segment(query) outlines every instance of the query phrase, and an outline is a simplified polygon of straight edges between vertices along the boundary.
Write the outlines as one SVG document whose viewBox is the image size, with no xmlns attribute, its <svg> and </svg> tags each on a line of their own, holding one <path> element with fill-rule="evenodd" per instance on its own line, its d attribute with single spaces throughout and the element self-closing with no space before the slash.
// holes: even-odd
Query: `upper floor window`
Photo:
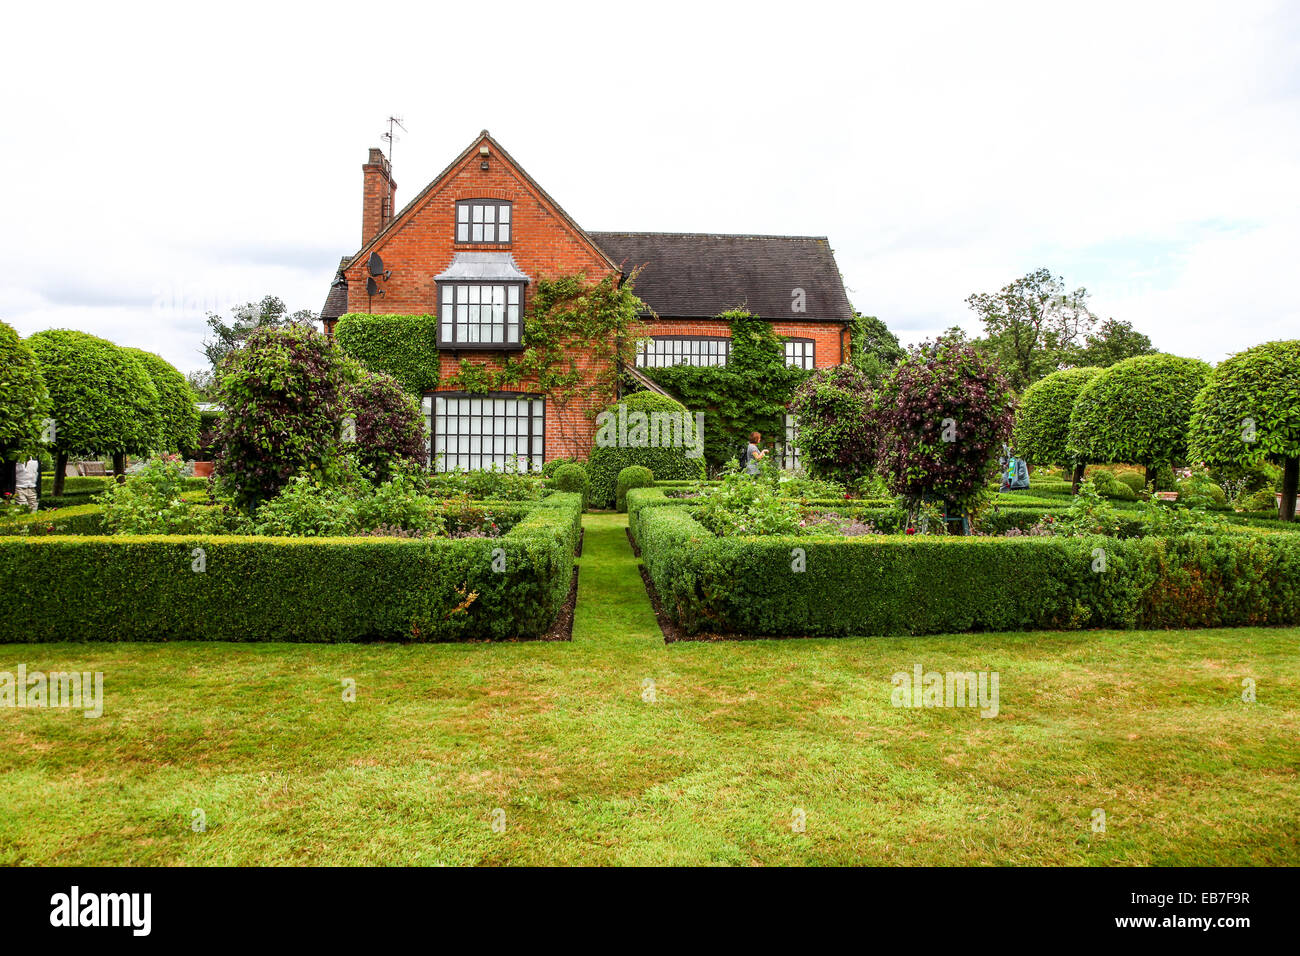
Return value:
<svg viewBox="0 0 1300 956">
<path fill-rule="evenodd" d="M 795 367 L 805 369 L 811 369 L 815 368 L 814 349 L 814 340 L 805 338 L 793 338 L 784 340 L 785 358 L 785 364 L 789 367 Z"/>
<path fill-rule="evenodd" d="M 463 200 L 457 202 L 456 239 L 457 243 L 509 243 L 511 232 L 511 202 L 503 200 Z"/>
<path fill-rule="evenodd" d="M 522 347 L 521 330 L 522 283 L 439 282 L 441 304 L 438 330 L 438 345 L 445 348 L 517 349 Z"/>
<path fill-rule="evenodd" d="M 689 336 L 658 336 L 637 343 L 636 367 L 666 367 L 678 365 L 707 366 L 725 366 L 729 355 L 730 339 L 725 337 Z"/>
</svg>

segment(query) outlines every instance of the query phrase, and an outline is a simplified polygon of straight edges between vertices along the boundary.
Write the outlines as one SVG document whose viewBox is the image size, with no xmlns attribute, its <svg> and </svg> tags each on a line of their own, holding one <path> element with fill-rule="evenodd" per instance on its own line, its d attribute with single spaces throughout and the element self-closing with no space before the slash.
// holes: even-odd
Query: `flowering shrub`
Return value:
<svg viewBox="0 0 1300 956">
<path fill-rule="evenodd" d="M 781 495 L 770 475 L 770 466 L 762 464 L 763 470 L 757 478 L 740 471 L 734 459 L 727 467 L 719 485 L 701 488 L 700 497 L 701 505 L 695 516 L 703 525 L 719 535 L 750 535 L 799 534 L 803 532 L 799 504 Z"/>
<path fill-rule="evenodd" d="M 357 458 L 381 479 L 387 478 L 396 466 L 423 466 L 426 457 L 425 438 L 422 414 L 416 400 L 404 391 L 398 381 L 391 375 L 374 373 L 359 367 L 353 371 L 354 379 L 344 387 L 343 398 L 346 411 L 354 420 Z"/>
<path fill-rule="evenodd" d="M 247 530 L 244 522 L 231 509 L 183 500 L 182 494 L 186 487 L 186 478 L 179 455 L 164 455 L 147 463 L 141 470 L 128 476 L 123 483 L 114 483 L 94 500 L 102 509 L 104 528 L 109 534 L 204 534 L 237 533 Z"/>
<path fill-rule="evenodd" d="M 795 389 L 789 408 L 798 421 L 798 443 L 801 458 L 814 476 L 848 483 L 870 473 L 876 457 L 877 424 L 873 409 L 873 394 L 870 381 L 864 373 L 854 366 L 845 365 L 816 372 Z"/>
<path fill-rule="evenodd" d="M 914 348 L 881 387 L 875 399 L 875 412 L 879 425 L 878 466 L 892 492 L 903 497 L 911 509 L 927 498 L 946 502 L 951 510 L 963 509 L 975 500 L 986 484 L 1001 446 L 1011 433 L 1015 403 L 1006 381 L 993 362 L 967 343 L 943 338 Z"/>
</svg>

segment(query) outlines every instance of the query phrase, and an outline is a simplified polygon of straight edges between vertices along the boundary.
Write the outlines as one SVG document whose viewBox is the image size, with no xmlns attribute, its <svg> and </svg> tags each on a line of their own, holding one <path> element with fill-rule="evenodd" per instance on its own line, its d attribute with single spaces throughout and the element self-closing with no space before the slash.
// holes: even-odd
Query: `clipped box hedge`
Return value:
<svg viewBox="0 0 1300 956">
<path fill-rule="evenodd" d="M 692 518 L 688 509 L 648 506 L 638 508 L 638 538 L 643 561 L 666 612 L 685 632 L 825 636 L 1112 627 L 1204 627 L 1300 623 L 1300 535 L 1243 534 L 1164 539 L 919 537 L 875 536 L 830 540 L 798 537 L 718 538 Z M 1105 548 L 1106 571 L 1093 571 L 1094 548 Z M 804 571 L 793 571 L 796 548 L 803 549 Z"/>
<path fill-rule="evenodd" d="M 67 640 L 140 641 L 195 640 L 332 642 L 382 639 L 434 641 L 537 637 L 548 630 L 568 596 L 580 520 L 581 496 L 557 493 L 540 502 L 520 507 L 521 520 L 503 537 L 462 539 L 191 537 L 174 536 L 10 537 L 0 539 L 0 616 L 10 640 L 35 642 Z M 494 550 L 504 551 L 504 570 L 494 570 Z M 202 549 L 206 570 L 195 572 L 196 549 Z"/>
</svg>

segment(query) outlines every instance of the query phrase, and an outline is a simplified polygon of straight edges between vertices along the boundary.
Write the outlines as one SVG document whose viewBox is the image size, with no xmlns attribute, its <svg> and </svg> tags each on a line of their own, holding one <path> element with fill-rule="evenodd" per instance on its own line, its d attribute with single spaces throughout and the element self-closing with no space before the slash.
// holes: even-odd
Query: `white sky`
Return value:
<svg viewBox="0 0 1300 956">
<path fill-rule="evenodd" d="M 401 207 L 486 127 L 585 228 L 829 235 L 855 307 L 881 317 L 907 343 L 959 323 L 979 331 L 963 300 L 1044 265 L 1092 291 L 1095 312 L 1131 321 L 1162 349 L 1212 360 L 1269 338 L 1300 336 L 1295 277 L 1300 243 L 1300 4 L 1275 3 L 725 4 L 405 4 L 391 1 L 362 4 L 103 4 L 64 8 L 30 3 L 6 8 L 0 72 L 0 317 L 25 334 L 49 327 L 78 328 L 158 352 L 183 369 L 202 367 L 203 313 L 273 293 L 293 308 L 321 308 L 338 258 L 359 246 L 361 165 L 392 112 L 406 120 L 393 162 Z"/>
</svg>

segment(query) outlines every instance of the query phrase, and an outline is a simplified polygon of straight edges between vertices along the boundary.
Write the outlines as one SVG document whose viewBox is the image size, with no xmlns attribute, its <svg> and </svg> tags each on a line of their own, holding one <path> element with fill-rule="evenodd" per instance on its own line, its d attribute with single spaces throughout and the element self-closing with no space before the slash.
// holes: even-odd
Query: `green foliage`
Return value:
<svg viewBox="0 0 1300 956">
<path fill-rule="evenodd" d="M 50 330 L 35 334 L 27 341 L 38 361 L 51 400 L 50 416 L 55 420 L 55 437 L 50 446 L 59 454 L 78 457 L 106 454 L 147 454 L 156 442 L 158 394 L 147 373 L 130 353 L 103 339 L 82 332 L 67 330 Z"/>
<path fill-rule="evenodd" d="M 343 389 L 342 398 L 345 412 L 352 417 L 355 427 L 355 452 L 362 465 L 371 470 L 381 481 L 391 475 L 396 467 L 422 467 L 426 459 L 426 443 L 423 417 L 418 401 L 406 392 L 393 376 L 356 367 Z"/>
<path fill-rule="evenodd" d="M 796 388 L 790 401 L 790 411 L 798 420 L 798 442 L 801 460 L 815 477 L 851 484 L 870 474 L 875 460 L 878 435 L 871 381 L 856 365 L 845 365 L 816 371 Z"/>
<path fill-rule="evenodd" d="M 280 327 L 262 328 L 251 333 L 243 346 L 229 353 L 221 366 L 221 402 L 226 410 L 220 421 L 219 452 L 216 470 L 220 487 L 242 508 L 249 509 L 275 495 L 292 477 L 302 472 L 320 478 L 337 455 L 340 423 L 343 416 L 343 356 L 329 338 L 302 324 L 292 324 Z"/>
<path fill-rule="evenodd" d="M 877 384 L 906 356 L 906 351 L 900 344 L 898 339 L 879 318 L 855 312 L 850 324 L 850 334 L 851 364 L 862 372 L 870 383 Z"/>
<path fill-rule="evenodd" d="M 0 541 L 0 579 L 10 583 L 0 591 L 0 616 L 14 639 L 30 642 L 69 640 L 126 641 L 194 640 L 338 642 L 380 639 L 426 641 L 531 638 L 545 633 L 568 598 L 581 506 L 576 495 L 555 495 L 525 511 L 508 533 L 499 538 L 331 538 L 272 539 L 229 536 L 148 536 L 8 538 Z M 205 572 L 193 573 L 194 548 L 204 549 Z M 504 550 L 504 564 L 493 562 L 496 547 Z"/>
<path fill-rule="evenodd" d="M 194 447 L 198 441 L 200 418 L 195 396 L 184 375 L 158 355 L 139 349 L 124 349 L 133 356 L 149 377 L 158 395 L 156 410 L 158 429 L 154 450 L 165 452 L 177 452 Z"/>
<path fill-rule="evenodd" d="M 801 513 L 798 503 L 782 495 L 770 466 L 762 464 L 759 476 L 752 476 L 740 470 L 733 461 L 724 474 L 720 484 L 701 489 L 699 505 L 694 513 L 702 525 L 719 535 L 739 534 L 743 535 L 798 534 L 803 531 L 800 525 Z"/>
<path fill-rule="evenodd" d="M 1033 464 L 1052 464 L 1063 466 L 1074 464 L 1068 445 L 1070 417 L 1079 392 L 1100 372 L 1099 368 L 1086 367 L 1062 370 L 1052 373 L 1030 385 L 1021 395 L 1013 429 L 1012 444 L 1017 454 Z"/>
<path fill-rule="evenodd" d="M 104 534 L 219 534 L 240 530 L 239 524 L 230 518 L 230 512 L 226 509 L 197 504 L 181 496 L 191 487 L 189 480 L 183 473 L 181 460 L 173 455 L 150 460 L 142 470 L 127 477 L 126 482 L 110 484 L 107 490 L 95 499 L 102 510 Z"/>
<path fill-rule="evenodd" d="M 424 314 L 415 315 L 349 313 L 340 317 L 334 328 L 334 335 L 341 349 L 372 371 L 390 374 L 407 393 L 418 395 L 437 389 L 440 372 L 440 355 L 437 345 L 437 316 Z"/>
<path fill-rule="evenodd" d="M 1083 347 L 1074 351 L 1067 359 L 1077 366 L 1108 367 L 1130 357 L 1153 354 L 1157 352 L 1148 336 L 1135 330 L 1131 323 L 1110 318 L 1103 321 L 1095 334 L 1087 334 Z"/>
<path fill-rule="evenodd" d="M 249 302 L 231 309 L 231 322 L 226 322 L 217 313 L 208 313 L 206 323 L 212 335 L 203 341 L 203 351 L 218 379 L 221 364 L 227 355 L 239 348 L 254 331 L 264 328 L 277 328 L 292 324 L 308 327 L 312 327 L 316 317 L 310 310 L 301 310 L 290 314 L 284 302 L 277 297 L 267 295 L 258 302 Z M 209 384 L 204 380 L 201 385 Z"/>
<path fill-rule="evenodd" d="M 1043 536 L 1011 538 L 957 537 L 716 537 L 682 507 L 641 508 L 639 542 L 644 563 L 667 614 L 687 632 L 825 636 L 1112 627 L 1200 627 L 1300 623 L 1300 535 L 1184 535 L 1168 539 Z M 804 548 L 805 571 L 791 573 L 791 549 Z M 1106 572 L 1092 570 L 1097 546 L 1106 550 Z"/>
<path fill-rule="evenodd" d="M 557 457 L 544 462 L 541 473 L 543 478 L 552 478 L 561 467 L 568 464 L 583 464 L 583 459 L 564 457 Z"/>
<path fill-rule="evenodd" d="M 596 508 L 610 508 L 616 503 L 618 473 L 630 465 L 643 465 L 661 480 L 704 478 L 704 459 L 688 457 L 689 447 L 636 447 L 620 446 L 616 441 L 606 444 L 601 436 L 602 431 L 598 429 L 597 440 L 588 464 L 591 492 L 590 504 Z M 607 423 L 617 420 L 620 405 L 625 406 L 627 413 L 642 412 L 649 416 L 659 412 L 686 414 L 686 407 L 673 399 L 650 392 L 637 392 L 611 405 L 604 411 L 613 418 L 601 420 Z"/>
<path fill-rule="evenodd" d="M 103 509 L 99 504 L 88 503 L 45 510 L 0 520 L 0 536 L 90 535 L 104 534 Z"/>
<path fill-rule="evenodd" d="M 782 341 L 775 333 L 770 322 L 744 311 L 731 311 L 717 317 L 730 323 L 731 347 L 727 365 L 714 367 L 680 365 L 671 367 L 641 369 L 644 373 L 695 411 L 704 412 L 704 459 L 710 467 L 718 468 L 742 450 L 753 430 L 769 437 L 784 437 L 784 414 L 795 389 L 810 373 L 805 370 L 786 366 Z"/>
<path fill-rule="evenodd" d="M 542 497 L 544 488 L 536 473 L 518 471 L 508 458 L 506 469 L 491 468 L 469 471 L 454 471 L 428 474 L 424 480 L 431 493 L 446 496 L 463 495 L 476 500 L 511 501 L 530 501 Z"/>
<path fill-rule="evenodd" d="M 1264 343 L 1231 356 L 1219 364 L 1192 406 L 1190 444 L 1193 457 L 1217 463 L 1228 463 L 1247 466 L 1265 459 L 1280 463 L 1288 459 L 1300 458 L 1300 339 Z"/>
<path fill-rule="evenodd" d="M 621 469 L 617 476 L 616 493 L 616 507 L 619 512 L 626 512 L 626 496 L 628 491 L 632 489 L 653 486 L 655 479 L 650 469 L 640 465 L 632 465 Z"/>
<path fill-rule="evenodd" d="M 1180 463 L 1187 458 L 1187 434 L 1193 400 L 1210 376 L 1210 366 L 1198 360 L 1162 354 L 1127 359 L 1098 373 L 1080 390 L 1070 419 L 1069 452 L 1078 460 L 1094 462 L 1132 462 L 1150 467 Z"/>
<path fill-rule="evenodd" d="M 16 457 L 20 454 L 29 454 L 36 448 L 42 429 L 42 423 L 49 411 L 49 397 L 36 356 L 28 345 L 22 341 L 12 327 L 0 321 L 0 460 Z"/>
<path fill-rule="evenodd" d="M 551 486 L 558 491 L 581 494 L 585 506 L 589 497 L 589 479 L 587 469 L 582 464 L 570 461 L 563 464 L 554 471 Z"/>
</svg>

